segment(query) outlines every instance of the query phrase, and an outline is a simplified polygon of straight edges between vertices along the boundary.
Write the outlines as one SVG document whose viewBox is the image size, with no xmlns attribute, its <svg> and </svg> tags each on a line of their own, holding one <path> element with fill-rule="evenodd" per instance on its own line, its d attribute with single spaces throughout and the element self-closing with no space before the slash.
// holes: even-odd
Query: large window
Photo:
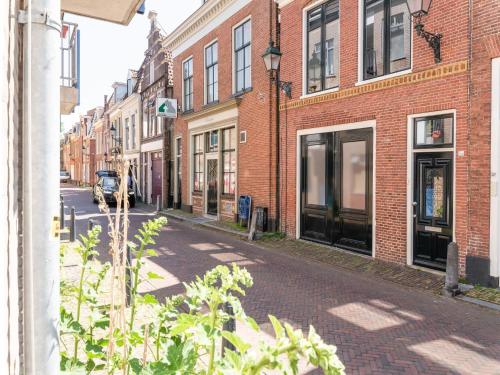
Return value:
<svg viewBox="0 0 500 375">
<path fill-rule="evenodd" d="M 131 116 L 131 148 L 134 149 L 135 149 L 136 145 L 136 127 L 135 118 L 135 114 L 134 114 L 132 115 Z"/>
<path fill-rule="evenodd" d="M 193 109 L 193 59 L 191 58 L 183 63 L 183 81 L 184 103 L 184 111 L 188 111 Z"/>
<path fill-rule="evenodd" d="M 235 74 L 235 89 L 237 93 L 245 90 L 251 88 L 251 21 L 249 20 L 235 28 L 234 32 Z"/>
<path fill-rule="evenodd" d="M 408 8 L 406 4 L 406 0 L 365 0 L 364 13 L 364 44 L 363 79 L 369 79 L 411 68 L 411 23 Z"/>
<path fill-rule="evenodd" d="M 146 105 L 147 101 L 146 99 L 144 102 L 142 117 L 142 125 L 143 123 L 142 130 L 142 135 L 143 139 L 148 138 L 148 129 L 149 125 L 148 123 L 149 119 L 148 112 L 147 103 Z"/>
<path fill-rule="evenodd" d="M 194 150 L 194 164 L 193 168 L 194 172 L 193 185 L 193 191 L 203 191 L 204 167 L 204 149 L 203 134 L 193 136 Z"/>
<path fill-rule="evenodd" d="M 125 121 L 125 136 L 124 145 L 125 150 L 128 150 L 129 148 L 129 118 L 126 118 Z"/>
<path fill-rule="evenodd" d="M 339 0 L 334 0 L 325 3 L 313 9 L 307 13 L 307 65 L 306 69 L 307 75 L 307 92 L 312 93 L 339 86 Z"/>
<path fill-rule="evenodd" d="M 235 194 L 235 182 L 236 160 L 236 153 L 235 149 L 236 145 L 236 132 L 235 128 L 223 129 L 223 147 L 222 151 L 223 163 L 223 194 Z"/>
<path fill-rule="evenodd" d="M 218 43 L 216 42 L 208 46 L 205 50 L 205 64 L 206 86 L 206 103 L 208 104 L 214 102 L 218 100 Z"/>
</svg>

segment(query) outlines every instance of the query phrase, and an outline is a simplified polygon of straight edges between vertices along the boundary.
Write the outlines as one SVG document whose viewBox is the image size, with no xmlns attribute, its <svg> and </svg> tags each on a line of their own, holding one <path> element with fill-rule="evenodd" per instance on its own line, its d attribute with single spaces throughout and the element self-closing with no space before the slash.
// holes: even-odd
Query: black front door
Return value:
<svg viewBox="0 0 500 375">
<path fill-rule="evenodd" d="M 301 153 L 302 157 L 301 164 L 301 237 L 364 253 L 371 254 L 372 240 L 372 129 L 361 129 L 330 133 L 315 134 L 302 137 Z"/>
<path fill-rule="evenodd" d="M 333 159 L 332 155 L 333 143 L 333 134 L 329 133 L 307 135 L 302 138 L 302 158 L 301 162 L 302 178 L 301 200 L 302 202 L 301 225 L 303 238 L 330 244 L 332 240 L 333 198 L 332 194 L 333 188 L 332 183 Z"/>
<path fill-rule="evenodd" d="M 453 158 L 452 153 L 446 152 L 442 153 L 429 153 L 415 154 L 415 171 L 413 212 L 414 222 L 414 264 L 445 270 L 447 254 L 447 246 L 452 241 L 453 231 L 452 219 L 453 215 L 452 199 L 453 189 L 452 183 L 453 169 Z"/>
<path fill-rule="evenodd" d="M 207 213 L 215 215 L 217 214 L 217 194 L 218 196 L 217 189 L 217 177 L 218 173 L 217 171 L 218 159 L 207 159 L 207 184 L 208 188 L 207 193 Z"/>
<path fill-rule="evenodd" d="M 335 172 L 334 245 L 371 255 L 372 241 L 372 129 L 364 129 L 360 130 L 352 130 L 335 133 Z"/>
</svg>

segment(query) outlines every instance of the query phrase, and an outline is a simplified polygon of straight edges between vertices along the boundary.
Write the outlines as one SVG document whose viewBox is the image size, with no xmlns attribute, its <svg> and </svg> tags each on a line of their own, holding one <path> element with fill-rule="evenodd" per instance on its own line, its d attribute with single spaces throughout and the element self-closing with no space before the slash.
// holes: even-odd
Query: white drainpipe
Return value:
<svg viewBox="0 0 500 375">
<path fill-rule="evenodd" d="M 58 215 L 59 185 L 59 173 L 60 75 L 60 0 L 28 0 L 27 12 L 20 12 L 19 21 L 25 24 L 24 32 L 23 51 L 25 57 L 23 90 L 24 94 L 23 153 L 23 216 L 24 284 L 25 347 L 25 374 L 59 374 L 59 354 L 58 331 L 60 296 L 59 298 L 59 240 L 51 228 L 53 221 Z"/>
</svg>

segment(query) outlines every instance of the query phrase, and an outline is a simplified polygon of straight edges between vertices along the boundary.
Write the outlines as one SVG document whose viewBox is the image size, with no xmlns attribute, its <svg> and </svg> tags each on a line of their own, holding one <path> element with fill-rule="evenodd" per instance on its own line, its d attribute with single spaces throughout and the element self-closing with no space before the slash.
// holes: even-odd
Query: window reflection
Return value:
<svg viewBox="0 0 500 375">
<path fill-rule="evenodd" d="M 365 210 L 366 206 L 366 141 L 358 141 L 354 142 L 347 142 L 342 144 L 342 207 L 345 208 Z"/>
<path fill-rule="evenodd" d="M 426 168 L 424 177 L 425 179 L 425 216 L 435 218 L 443 218 L 444 214 L 444 170 L 441 166 L 437 168 Z"/>
<path fill-rule="evenodd" d="M 306 168 L 307 176 L 307 189 L 306 202 L 310 205 L 319 205 L 324 206 L 326 203 L 326 144 L 317 144 L 307 146 L 307 164 Z"/>
</svg>

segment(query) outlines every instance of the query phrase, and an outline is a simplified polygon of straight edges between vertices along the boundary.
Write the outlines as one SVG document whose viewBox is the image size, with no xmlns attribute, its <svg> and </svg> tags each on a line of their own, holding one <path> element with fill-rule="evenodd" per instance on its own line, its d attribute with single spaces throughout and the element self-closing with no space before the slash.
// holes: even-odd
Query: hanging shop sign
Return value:
<svg viewBox="0 0 500 375">
<path fill-rule="evenodd" d="M 156 101 L 156 115 L 161 117 L 170 118 L 177 118 L 177 99 L 165 98 L 157 98 Z"/>
</svg>

